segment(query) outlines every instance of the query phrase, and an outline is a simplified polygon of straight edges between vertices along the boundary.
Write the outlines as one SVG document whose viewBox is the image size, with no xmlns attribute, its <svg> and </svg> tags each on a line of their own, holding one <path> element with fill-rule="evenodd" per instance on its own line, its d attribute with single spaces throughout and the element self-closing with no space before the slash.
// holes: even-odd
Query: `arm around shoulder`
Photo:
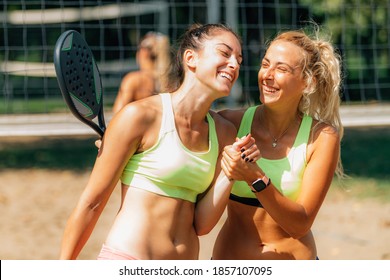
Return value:
<svg viewBox="0 0 390 280">
<path fill-rule="evenodd" d="M 218 115 L 230 122 L 235 126 L 236 130 L 238 130 L 240 126 L 241 121 L 246 109 L 226 109 L 218 111 Z"/>
</svg>

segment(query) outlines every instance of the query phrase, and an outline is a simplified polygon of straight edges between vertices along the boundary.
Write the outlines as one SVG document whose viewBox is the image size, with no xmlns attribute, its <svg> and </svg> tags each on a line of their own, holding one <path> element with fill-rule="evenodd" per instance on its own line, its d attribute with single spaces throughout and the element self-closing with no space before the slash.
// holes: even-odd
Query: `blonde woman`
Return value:
<svg viewBox="0 0 390 280">
<path fill-rule="evenodd" d="M 140 70 L 127 73 L 123 78 L 113 107 L 113 112 L 116 113 L 128 103 L 141 99 L 166 90 L 167 82 L 167 78 L 170 62 L 170 47 L 169 38 L 161 33 L 153 32 L 148 32 L 139 43 L 136 55 L 136 60 Z"/>
<path fill-rule="evenodd" d="M 256 163 L 244 164 L 236 151 L 227 147 L 223 154 L 222 167 L 228 177 L 236 179 L 228 205 L 228 216 L 217 238 L 213 253 L 213 259 L 316 259 L 317 255 L 316 245 L 311 229 L 314 221 L 327 193 L 335 172 L 342 174 L 340 159 L 340 144 L 343 134 L 339 113 L 341 74 L 340 69 L 340 58 L 329 41 L 319 39 L 317 29 L 316 36 L 310 37 L 302 31 L 288 31 L 280 34 L 270 43 L 263 59 L 258 74 L 258 81 L 261 105 L 252 107 L 246 110 L 228 110 L 220 112 L 222 116 L 235 124 L 239 136 L 251 133 L 262 156 Z"/>
</svg>

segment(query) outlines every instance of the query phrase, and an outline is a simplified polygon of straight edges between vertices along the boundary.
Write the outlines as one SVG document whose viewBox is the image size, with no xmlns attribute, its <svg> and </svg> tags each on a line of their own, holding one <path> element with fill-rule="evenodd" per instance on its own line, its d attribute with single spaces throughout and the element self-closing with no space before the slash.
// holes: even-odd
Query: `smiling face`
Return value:
<svg viewBox="0 0 390 280">
<path fill-rule="evenodd" d="M 220 93 L 223 96 L 228 96 L 232 88 L 239 75 L 240 65 L 242 63 L 241 44 L 235 35 L 227 31 L 216 31 L 211 39 L 205 40 L 203 43 L 203 48 L 197 52 L 196 58 L 196 69 L 195 71 L 198 81 L 213 91 Z"/>
<path fill-rule="evenodd" d="M 272 43 L 268 49 L 262 61 L 260 69 L 258 73 L 258 82 L 260 93 L 260 99 L 263 104 L 269 104 L 281 100 L 290 106 L 298 106 L 300 100 L 306 85 L 302 75 L 302 62 L 304 58 L 302 49 L 290 42 L 282 40 L 277 40 Z"/>
</svg>

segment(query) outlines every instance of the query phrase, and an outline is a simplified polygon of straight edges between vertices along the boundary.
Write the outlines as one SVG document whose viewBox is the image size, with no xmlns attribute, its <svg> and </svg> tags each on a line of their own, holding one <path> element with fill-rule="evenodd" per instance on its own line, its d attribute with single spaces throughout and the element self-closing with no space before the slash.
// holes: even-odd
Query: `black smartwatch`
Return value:
<svg viewBox="0 0 390 280">
<path fill-rule="evenodd" d="M 257 193 L 263 191 L 266 187 L 270 185 L 271 181 L 268 177 L 264 175 L 263 177 L 256 180 L 252 183 L 250 187 L 251 187 L 252 192 Z"/>
</svg>

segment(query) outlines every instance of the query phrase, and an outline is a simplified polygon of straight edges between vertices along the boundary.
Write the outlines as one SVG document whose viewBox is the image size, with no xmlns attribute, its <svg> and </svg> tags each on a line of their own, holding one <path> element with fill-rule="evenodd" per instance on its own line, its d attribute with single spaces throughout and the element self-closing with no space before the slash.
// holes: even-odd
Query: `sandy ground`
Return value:
<svg viewBox="0 0 390 280">
<path fill-rule="evenodd" d="M 68 171 L 18 170 L 16 171 L 0 171 L 0 259 L 46 260 L 57 259 L 64 225 L 80 194 L 87 181 L 89 173 L 76 173 Z M 351 198 L 349 194 L 337 189 L 330 192 L 317 217 L 313 230 L 317 243 L 319 259 L 377 260 L 384 259 L 390 259 L 390 205 L 374 200 L 360 200 Z M 119 205 L 119 188 L 116 188 L 109 202 L 90 239 L 81 254 L 79 259 L 95 259 Z M 223 216 L 217 227 L 208 235 L 201 238 L 201 246 L 200 259 L 209 259 L 215 237 L 224 218 Z"/>
</svg>

